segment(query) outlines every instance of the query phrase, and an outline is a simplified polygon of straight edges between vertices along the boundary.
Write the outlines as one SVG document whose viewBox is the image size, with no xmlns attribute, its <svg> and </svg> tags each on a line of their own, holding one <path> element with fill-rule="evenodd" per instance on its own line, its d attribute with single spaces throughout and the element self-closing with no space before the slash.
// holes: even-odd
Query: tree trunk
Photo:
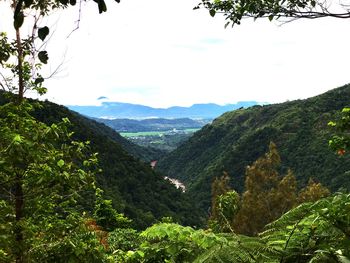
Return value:
<svg viewBox="0 0 350 263">
<path fill-rule="evenodd" d="M 20 263 L 24 262 L 24 256 L 23 258 L 24 253 L 23 240 L 24 240 L 22 223 L 24 203 L 23 186 L 23 177 L 21 173 L 16 173 L 16 179 L 14 188 L 15 204 L 15 227 L 14 231 L 16 243 L 15 253 L 16 259 L 16 263 Z M 17 67 L 18 65 L 18 96 L 17 103 L 20 104 L 22 103 L 24 96 L 24 87 L 23 64 L 23 50 L 20 32 L 20 28 L 16 28 L 17 55 L 18 62 Z"/>
<path fill-rule="evenodd" d="M 23 101 L 24 95 L 24 87 L 23 68 L 23 49 L 21 41 L 20 32 L 19 28 L 17 29 L 16 30 L 16 35 L 17 49 L 18 67 L 18 104 L 19 104 Z"/>
<path fill-rule="evenodd" d="M 15 250 L 16 258 L 16 263 L 22 263 L 23 261 L 23 229 L 21 223 L 23 216 L 24 200 L 22 182 L 23 184 L 23 179 L 21 174 L 17 173 L 16 176 L 16 180 L 14 189 L 15 203 L 15 231 L 14 229 L 15 234 L 16 246 Z"/>
</svg>

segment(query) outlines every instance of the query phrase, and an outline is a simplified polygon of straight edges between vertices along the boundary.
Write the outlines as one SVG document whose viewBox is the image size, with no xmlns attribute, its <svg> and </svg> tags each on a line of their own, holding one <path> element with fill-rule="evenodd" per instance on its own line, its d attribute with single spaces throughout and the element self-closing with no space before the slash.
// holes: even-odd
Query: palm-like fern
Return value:
<svg viewBox="0 0 350 263">
<path fill-rule="evenodd" d="M 226 238 L 228 242 L 218 245 L 212 247 L 197 257 L 195 262 L 242 262 L 246 263 L 251 262 L 278 263 L 302 263 L 306 262 L 313 263 L 333 263 L 350 263 L 350 194 L 336 194 L 334 196 L 322 199 L 314 203 L 305 203 L 291 210 L 283 215 L 277 220 L 266 226 L 265 231 L 260 234 L 259 237 L 249 237 L 232 234 L 226 234 Z"/>
<path fill-rule="evenodd" d="M 271 246 L 280 251 L 282 256 L 278 262 L 346 262 L 349 258 L 350 234 L 349 236 L 350 226 L 350 194 L 336 194 L 334 196 L 322 199 L 314 203 L 305 203 L 291 210 L 274 222 L 268 225 L 265 231 L 259 236 L 265 241 L 267 246 Z"/>
</svg>

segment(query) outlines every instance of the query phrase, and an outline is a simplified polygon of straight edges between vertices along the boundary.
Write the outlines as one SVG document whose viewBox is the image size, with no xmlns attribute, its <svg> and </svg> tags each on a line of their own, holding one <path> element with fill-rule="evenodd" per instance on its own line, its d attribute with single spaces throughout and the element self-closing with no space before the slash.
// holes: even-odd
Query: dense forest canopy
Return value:
<svg viewBox="0 0 350 263">
<path fill-rule="evenodd" d="M 330 138 L 325 124 L 339 108 L 348 105 L 349 85 L 309 100 L 235 111 L 226 114 L 196 134 L 189 143 L 200 147 L 193 153 L 189 146 L 184 146 L 186 161 L 192 161 L 191 173 L 209 164 L 207 171 L 212 171 L 196 182 L 198 175 L 192 174 L 187 180 L 192 183 L 192 192 L 205 182 L 212 188 L 200 193 L 193 200 L 212 199 L 211 217 L 205 230 L 179 225 L 173 221 L 197 216 L 195 208 L 183 194 L 168 183 L 158 174 L 126 153 L 117 141 L 116 135 L 107 130 L 100 132 L 87 126 L 103 127 L 52 104 L 29 101 L 24 96 L 27 90 L 45 93 L 44 78 L 40 73 L 40 68 L 49 61 L 49 55 L 42 44 L 51 32 L 47 26 L 37 25 L 37 18 L 46 16 L 52 11 L 78 4 L 75 0 L 18 0 L 10 3 L 13 14 L 13 29 L 16 39 L 9 39 L 6 33 L 0 33 L 1 89 L 6 90 L 0 112 L 0 262 L 261 262 L 350 262 L 350 195 L 345 191 L 331 194 L 325 187 L 311 180 L 297 195 L 295 178 L 292 172 L 282 168 L 285 176 L 279 176 L 279 164 L 311 163 L 313 167 L 291 167 L 297 172 L 304 170 L 310 175 L 322 174 L 317 178 L 326 182 L 335 173 L 341 173 L 329 187 L 348 186 L 348 147 L 349 109 L 343 110 L 340 120 L 332 121 L 331 126 L 338 128 L 338 134 L 332 137 L 330 146 L 345 158 L 336 166 L 337 156 L 331 157 L 317 138 Z M 228 12 L 234 7 L 230 20 L 237 24 L 244 15 L 259 17 L 269 15 L 294 17 L 293 9 L 306 8 L 311 19 L 315 13 L 312 8 L 319 8 L 328 15 L 322 3 L 311 1 L 264 2 L 216 1 L 203 1 L 213 16 L 218 8 Z M 229 186 L 230 177 L 240 173 L 222 174 L 224 167 L 240 164 L 242 169 L 246 169 L 244 190 L 241 183 L 242 196 Z M 21 30 L 28 11 L 35 13 L 31 35 L 22 37 Z M 115 209 L 123 207 L 141 228 L 158 218 L 159 222 L 140 232 L 134 229 L 133 221 Z M 100 13 L 107 10 L 104 0 L 95 0 Z M 296 149 L 305 144 L 310 150 L 287 151 L 289 147 Z M 102 177 L 98 159 L 108 173 Z M 237 140 L 245 143 L 233 146 L 228 142 Z M 207 155 L 199 162 L 192 157 Z M 287 149 L 280 147 L 289 138 Z M 347 13 L 332 16 L 347 17 Z M 211 148 L 214 142 L 219 148 Z M 76 130 L 71 131 L 72 122 Z M 282 159 L 277 152 L 279 146 Z M 126 175 L 115 178 L 115 174 Z M 211 160 L 218 161 L 213 166 Z M 289 162 L 283 161 L 288 156 Z"/>
<path fill-rule="evenodd" d="M 341 188 L 350 189 L 348 174 L 350 163 L 348 156 L 338 157 L 328 146 L 328 142 L 335 130 L 327 125 L 334 115 L 349 104 L 350 86 L 346 85 L 309 99 L 282 103 L 273 105 L 258 106 L 226 113 L 199 131 L 189 140 L 174 151 L 160 160 L 157 167 L 165 173 L 184 182 L 187 187 L 188 191 L 205 211 L 210 205 L 210 186 L 213 178 L 221 175 L 225 170 L 231 177 L 231 186 L 239 193 L 243 192 L 245 168 L 265 152 L 270 141 L 275 142 L 281 155 L 281 171 L 286 172 L 290 167 L 302 187 L 306 185 L 310 177 L 328 187 L 334 192 Z"/>
</svg>

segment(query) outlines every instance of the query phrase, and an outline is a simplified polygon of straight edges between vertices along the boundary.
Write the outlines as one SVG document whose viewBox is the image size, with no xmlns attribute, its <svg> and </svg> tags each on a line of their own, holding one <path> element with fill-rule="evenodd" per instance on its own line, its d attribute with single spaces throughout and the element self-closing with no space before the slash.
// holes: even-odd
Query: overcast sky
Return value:
<svg viewBox="0 0 350 263">
<path fill-rule="evenodd" d="M 294 21 L 281 26 L 278 22 L 270 22 L 266 19 L 254 21 L 246 20 L 240 26 L 224 29 L 225 20 L 218 16 L 212 19 L 207 10 L 191 10 L 200 0 L 122 0 L 120 4 L 110 0 L 106 0 L 108 12 L 100 15 L 97 10 L 97 5 L 92 1 L 83 4 L 80 27 L 67 39 L 78 17 L 78 9 L 71 8 L 50 18 L 48 23 L 56 26 L 56 30 L 48 46 L 50 65 L 46 67 L 47 73 L 54 70 L 57 65 L 64 62 L 56 76 L 45 82 L 49 91 L 46 97 L 55 102 L 67 105 L 91 105 L 99 103 L 98 97 L 105 96 L 111 101 L 136 103 L 158 107 L 166 107 L 174 105 L 188 106 L 197 103 L 211 102 L 220 104 L 231 103 L 244 100 L 254 100 L 262 102 L 281 102 L 317 95 L 350 82 L 350 20 L 323 19 Z M 6 27 L 4 19 L 0 20 L 0 30 Z"/>
</svg>

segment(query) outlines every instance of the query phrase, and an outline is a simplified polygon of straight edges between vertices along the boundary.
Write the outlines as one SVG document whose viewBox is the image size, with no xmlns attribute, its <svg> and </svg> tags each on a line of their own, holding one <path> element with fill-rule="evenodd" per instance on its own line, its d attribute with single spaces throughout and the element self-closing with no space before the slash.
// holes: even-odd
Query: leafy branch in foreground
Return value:
<svg viewBox="0 0 350 263">
<path fill-rule="evenodd" d="M 350 194 L 335 194 L 337 195 L 322 199 L 314 203 L 305 203 L 291 210 L 274 222 L 268 225 L 265 231 L 261 234 L 261 238 L 265 241 L 267 245 L 281 252 L 281 257 L 279 262 L 347 262 L 350 258 Z"/>
<path fill-rule="evenodd" d="M 34 261 L 37 257 L 44 262 L 44 258 L 56 253 L 60 254 L 60 249 L 71 242 L 70 238 L 83 233 L 90 235 L 88 230 L 84 230 L 84 216 L 81 205 L 82 198 L 93 200 L 95 193 L 95 179 L 94 174 L 97 162 L 96 155 L 87 154 L 87 144 L 70 140 L 72 134 L 68 132 L 69 121 L 65 119 L 60 123 L 48 126 L 36 120 L 29 114 L 33 106 L 24 102 L 19 105 L 9 103 L 0 107 L 0 226 L 1 230 L 0 241 L 0 255 L 10 261 L 23 262 Z M 87 250 L 82 249 L 88 240 L 80 240 L 78 243 L 63 253 L 62 260 L 65 256 L 70 257 L 80 249 L 82 256 Z M 6 261 L 0 258 L 0 262 Z"/>
<path fill-rule="evenodd" d="M 267 18 L 270 20 L 283 18 L 289 20 L 304 18 L 312 19 L 325 17 L 342 18 L 350 18 L 350 8 L 346 1 L 341 1 L 337 4 L 331 1 L 309 0 L 270 0 L 266 1 L 256 0 L 202 0 L 195 9 L 202 7 L 208 9 L 211 16 L 215 16 L 218 13 L 223 14 L 227 21 L 225 27 L 231 24 L 233 25 L 237 24 L 239 25 L 244 18 Z"/>
</svg>

